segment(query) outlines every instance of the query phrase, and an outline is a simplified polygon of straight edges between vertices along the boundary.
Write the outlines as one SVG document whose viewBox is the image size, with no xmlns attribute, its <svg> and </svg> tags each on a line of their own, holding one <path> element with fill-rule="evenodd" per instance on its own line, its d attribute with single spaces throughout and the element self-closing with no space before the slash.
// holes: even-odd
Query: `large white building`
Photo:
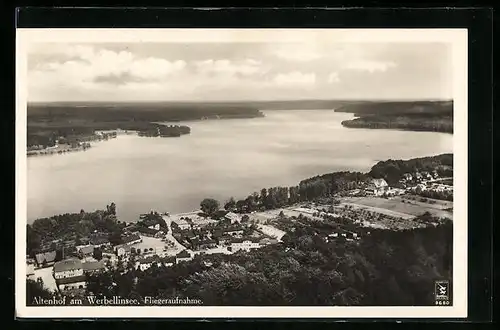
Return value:
<svg viewBox="0 0 500 330">
<path fill-rule="evenodd" d="M 243 240 L 235 240 L 231 242 L 231 250 L 232 252 L 236 252 L 240 250 L 249 251 L 253 249 L 260 248 L 260 244 L 257 242 L 252 241 L 247 239 Z"/>
<path fill-rule="evenodd" d="M 82 289 L 86 287 L 86 275 L 85 277 L 83 266 L 80 260 L 76 258 L 72 258 L 64 260 L 55 263 L 53 269 L 53 275 L 55 279 L 57 287 L 61 291 L 72 289 Z"/>
</svg>

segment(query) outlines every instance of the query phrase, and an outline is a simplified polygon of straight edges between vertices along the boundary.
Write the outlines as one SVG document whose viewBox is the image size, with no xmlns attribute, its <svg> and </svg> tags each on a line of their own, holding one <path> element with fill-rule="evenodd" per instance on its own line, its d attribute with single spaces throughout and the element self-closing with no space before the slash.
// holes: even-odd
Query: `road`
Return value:
<svg viewBox="0 0 500 330">
<path fill-rule="evenodd" d="M 168 232 L 165 236 L 165 238 L 171 241 L 175 244 L 175 247 L 181 251 L 186 249 L 191 255 L 193 255 L 193 251 L 189 249 L 188 249 L 178 242 L 177 240 L 172 234 L 171 224 L 172 220 L 170 217 L 170 216 L 163 215 L 162 217 L 163 219 L 166 223 L 168 228 Z"/>
</svg>

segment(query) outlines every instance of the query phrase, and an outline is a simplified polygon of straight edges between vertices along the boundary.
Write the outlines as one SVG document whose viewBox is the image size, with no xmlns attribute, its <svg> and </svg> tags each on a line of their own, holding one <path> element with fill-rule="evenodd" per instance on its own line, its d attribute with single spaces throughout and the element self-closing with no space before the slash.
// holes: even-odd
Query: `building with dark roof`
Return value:
<svg viewBox="0 0 500 330">
<path fill-rule="evenodd" d="M 187 250 L 184 250 L 180 252 L 176 255 L 176 261 L 178 262 L 192 260 L 193 257 L 191 255 Z"/>
<path fill-rule="evenodd" d="M 95 247 L 93 246 L 95 245 L 88 245 L 84 246 L 77 247 L 78 253 L 81 257 L 85 257 L 92 256 L 94 252 Z"/>
<path fill-rule="evenodd" d="M 47 251 L 49 252 L 40 253 L 35 255 L 36 262 L 39 267 L 43 267 L 52 265 L 55 263 L 56 255 L 56 251 Z"/>
<path fill-rule="evenodd" d="M 90 244 L 94 246 L 95 247 L 99 247 L 105 245 L 110 245 L 110 243 L 108 237 L 103 235 L 98 235 L 100 236 L 94 236 L 90 238 Z"/>
<path fill-rule="evenodd" d="M 130 245 L 143 242 L 142 241 L 142 239 L 138 234 L 134 233 L 135 234 L 132 234 L 125 236 L 122 238 L 123 244 Z"/>
</svg>

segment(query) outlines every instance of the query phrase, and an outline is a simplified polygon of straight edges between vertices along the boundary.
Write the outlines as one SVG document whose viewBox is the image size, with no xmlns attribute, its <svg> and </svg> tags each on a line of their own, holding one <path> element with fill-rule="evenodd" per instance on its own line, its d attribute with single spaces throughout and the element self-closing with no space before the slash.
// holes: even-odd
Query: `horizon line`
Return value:
<svg viewBox="0 0 500 330">
<path fill-rule="evenodd" d="M 368 102 L 376 101 L 380 102 L 387 101 L 391 102 L 406 101 L 408 102 L 413 101 L 449 101 L 453 102 L 454 98 L 369 98 L 365 99 L 345 98 L 339 98 L 337 99 L 295 99 L 273 100 L 210 100 L 206 101 L 200 100 L 129 100 L 131 101 L 113 100 L 100 101 L 94 100 L 62 101 L 28 101 L 27 104 L 46 104 L 69 103 L 115 103 L 119 104 L 134 103 L 252 103 L 290 102 L 338 102 L 345 101 Z"/>
</svg>

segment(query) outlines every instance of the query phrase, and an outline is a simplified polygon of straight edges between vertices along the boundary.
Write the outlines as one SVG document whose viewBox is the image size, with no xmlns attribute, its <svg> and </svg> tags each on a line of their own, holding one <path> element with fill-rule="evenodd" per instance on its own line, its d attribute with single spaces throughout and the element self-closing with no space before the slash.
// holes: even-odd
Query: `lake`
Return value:
<svg viewBox="0 0 500 330">
<path fill-rule="evenodd" d="M 27 214 L 29 223 L 38 218 L 64 213 L 102 209 L 112 201 L 116 203 L 119 221 L 137 221 L 139 214 L 153 210 L 174 213 L 191 211 L 199 208 L 200 201 L 206 197 L 216 198 L 222 203 L 230 197 L 241 198 L 263 188 L 296 185 L 302 179 L 330 172 L 346 170 L 367 172 L 378 160 L 413 158 L 453 152 L 453 134 L 388 130 L 355 129 L 342 127 L 340 121 L 352 118 L 352 114 L 323 110 L 280 111 L 264 111 L 266 117 L 251 119 L 234 119 L 185 122 L 191 129 L 191 134 L 176 138 L 151 138 L 132 135 L 122 135 L 115 139 L 95 143 L 89 150 L 59 155 L 28 157 L 27 162 Z"/>
</svg>

